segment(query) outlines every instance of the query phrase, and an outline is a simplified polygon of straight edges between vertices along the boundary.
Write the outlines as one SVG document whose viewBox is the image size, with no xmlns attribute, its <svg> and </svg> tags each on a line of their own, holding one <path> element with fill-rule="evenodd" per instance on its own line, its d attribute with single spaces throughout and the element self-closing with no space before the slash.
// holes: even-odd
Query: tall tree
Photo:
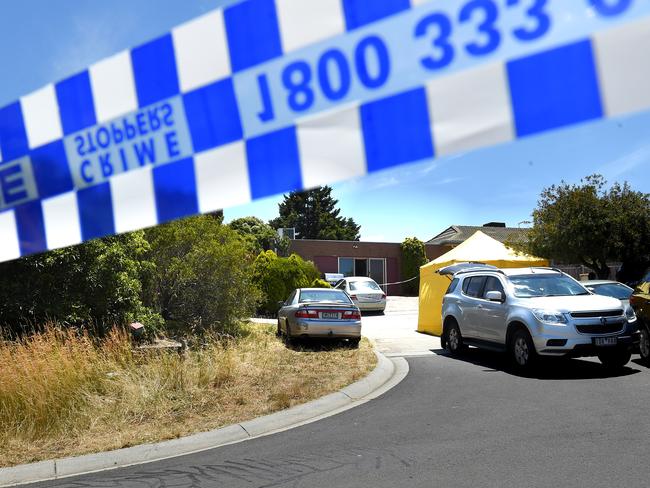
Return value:
<svg viewBox="0 0 650 488">
<path fill-rule="evenodd" d="M 360 238 L 359 232 L 360 226 L 356 224 L 352 218 L 345 218 L 340 216 L 340 209 L 337 208 L 338 201 L 331 196 L 332 189 L 328 186 L 324 186 L 302 192 L 292 192 L 284 197 L 284 201 L 279 204 L 279 217 L 269 222 L 271 226 L 277 229 L 283 227 L 295 227 L 299 239 L 346 240 L 354 241 Z"/>
<path fill-rule="evenodd" d="M 566 263 L 581 263 L 595 271 L 600 278 L 609 278 L 608 262 L 620 261 L 628 274 L 624 279 L 631 279 L 636 270 L 642 270 L 650 255 L 650 200 L 649 195 L 631 189 L 628 183 L 615 183 L 608 189 L 604 177 L 595 174 L 587 177 L 578 184 L 571 185 L 565 182 L 544 189 L 533 213 L 533 226 L 523 247 L 527 252 Z"/>
</svg>

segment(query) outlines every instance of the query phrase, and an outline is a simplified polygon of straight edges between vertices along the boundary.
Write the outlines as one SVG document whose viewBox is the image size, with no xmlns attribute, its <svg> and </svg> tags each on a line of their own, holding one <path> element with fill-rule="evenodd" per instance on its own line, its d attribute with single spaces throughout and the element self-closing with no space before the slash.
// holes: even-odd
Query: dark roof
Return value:
<svg viewBox="0 0 650 488">
<path fill-rule="evenodd" d="M 480 231 L 493 238 L 503 243 L 508 240 L 519 239 L 523 238 L 529 229 L 524 228 L 473 226 L 452 225 L 426 243 L 434 245 L 458 245 L 473 235 L 476 231 Z"/>
</svg>

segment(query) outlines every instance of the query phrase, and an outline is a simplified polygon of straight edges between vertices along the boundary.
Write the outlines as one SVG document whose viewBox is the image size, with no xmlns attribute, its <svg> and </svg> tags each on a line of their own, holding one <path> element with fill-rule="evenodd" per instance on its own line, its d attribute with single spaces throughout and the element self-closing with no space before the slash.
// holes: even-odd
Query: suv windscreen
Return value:
<svg viewBox="0 0 650 488">
<path fill-rule="evenodd" d="M 566 296 L 589 295 L 587 290 L 568 276 L 556 274 L 533 274 L 529 275 L 511 276 L 508 278 L 514 286 L 514 296 L 521 298 L 559 296 Z"/>
<path fill-rule="evenodd" d="M 481 294 L 486 278 L 485 276 L 475 276 L 465 279 L 463 286 L 463 291 L 467 296 L 477 298 L 482 295 Z"/>
</svg>

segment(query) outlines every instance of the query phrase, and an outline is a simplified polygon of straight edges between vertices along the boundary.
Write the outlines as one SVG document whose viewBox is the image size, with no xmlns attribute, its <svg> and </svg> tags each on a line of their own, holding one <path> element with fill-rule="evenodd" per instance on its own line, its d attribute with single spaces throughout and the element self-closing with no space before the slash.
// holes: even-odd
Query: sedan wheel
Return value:
<svg viewBox="0 0 650 488">
<path fill-rule="evenodd" d="M 646 326 L 642 326 L 640 332 L 640 340 L 639 349 L 642 360 L 647 364 L 650 363 L 650 334 Z"/>
<path fill-rule="evenodd" d="M 288 321 L 287 321 L 285 325 L 286 329 L 285 330 L 285 336 L 284 334 L 286 344 L 291 345 L 293 345 L 294 341 L 293 337 L 291 336 L 290 327 Z"/>
</svg>

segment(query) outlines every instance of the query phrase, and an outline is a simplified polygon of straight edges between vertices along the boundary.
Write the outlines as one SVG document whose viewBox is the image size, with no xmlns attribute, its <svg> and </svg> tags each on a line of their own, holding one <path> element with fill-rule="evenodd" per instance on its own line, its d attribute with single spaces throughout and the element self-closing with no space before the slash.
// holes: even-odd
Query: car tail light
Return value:
<svg viewBox="0 0 650 488">
<path fill-rule="evenodd" d="M 356 311 L 347 311 L 343 312 L 342 317 L 342 319 L 347 320 L 361 320 L 361 317 L 360 312 L 355 310 Z"/>
<path fill-rule="evenodd" d="M 315 310 L 303 309 L 296 311 L 295 316 L 297 318 L 304 318 L 308 319 L 317 318 L 319 317 L 318 312 Z"/>
</svg>

